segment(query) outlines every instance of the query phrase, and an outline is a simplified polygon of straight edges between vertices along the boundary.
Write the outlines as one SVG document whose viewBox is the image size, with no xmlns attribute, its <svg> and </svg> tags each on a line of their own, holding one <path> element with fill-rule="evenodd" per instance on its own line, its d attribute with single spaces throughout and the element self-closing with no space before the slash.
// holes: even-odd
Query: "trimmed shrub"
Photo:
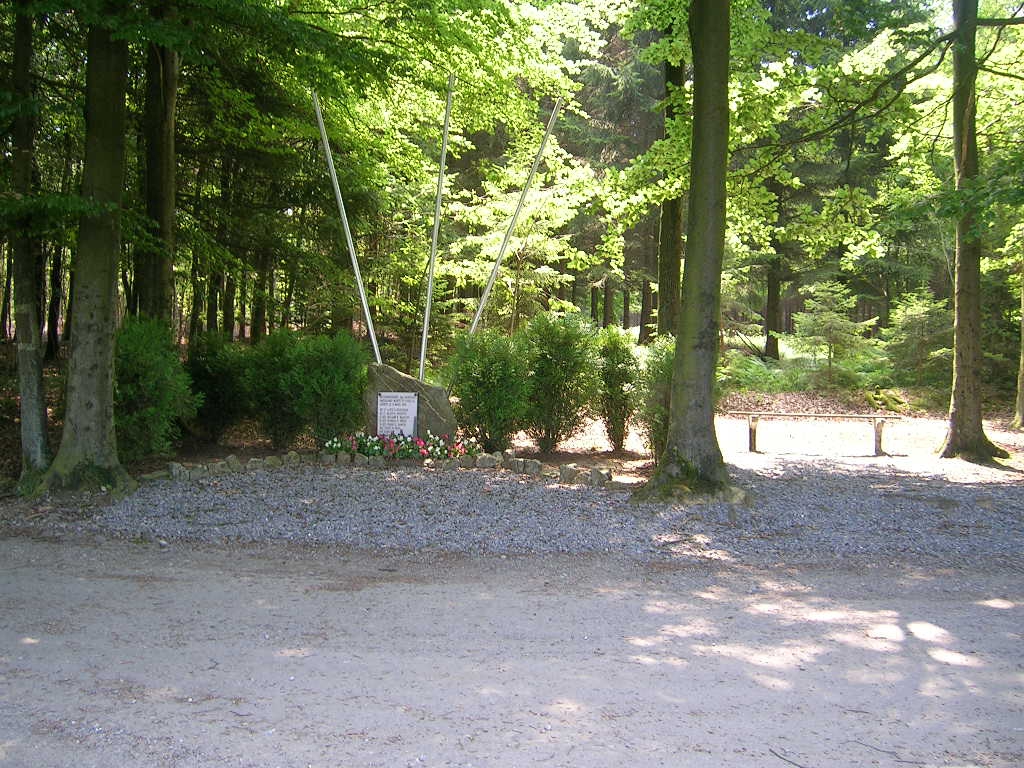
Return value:
<svg viewBox="0 0 1024 768">
<path fill-rule="evenodd" d="M 191 392 L 190 379 L 180 360 L 169 329 L 164 323 L 155 320 L 129 318 L 118 332 L 116 342 L 114 409 L 116 435 L 120 457 L 127 461 L 154 455 L 168 455 L 179 436 L 181 423 L 194 418 L 203 396 Z"/>
<path fill-rule="evenodd" d="M 666 334 L 656 337 L 654 341 L 647 349 L 647 356 L 640 380 L 638 419 L 648 446 L 657 462 L 667 442 L 670 408 L 671 387 L 675 354 L 675 337 Z"/>
<path fill-rule="evenodd" d="M 314 437 L 320 446 L 339 435 L 351 432 L 362 426 L 363 418 L 362 396 L 366 383 L 367 353 L 358 341 L 348 334 L 340 333 L 335 336 L 313 336 L 300 339 L 292 351 L 293 366 L 285 376 L 287 390 L 295 401 L 295 409 L 305 424 L 311 426 Z"/>
<path fill-rule="evenodd" d="M 506 450 L 513 435 L 524 426 L 529 404 L 531 385 L 527 352 L 520 340 L 511 338 L 496 330 L 488 330 L 464 338 L 459 342 L 452 366 L 452 393 L 457 399 L 453 406 L 460 427 L 479 442 L 485 451 Z"/>
<path fill-rule="evenodd" d="M 556 317 L 548 313 L 541 313 L 533 318 L 526 329 L 532 374 L 532 391 L 527 419 L 527 432 L 536 440 L 540 451 L 550 452 L 563 440 L 577 432 L 591 411 L 598 392 L 599 380 L 596 362 L 597 354 L 596 335 L 591 325 L 577 313 Z"/>
<path fill-rule="evenodd" d="M 598 338 L 601 362 L 600 367 L 600 383 L 599 410 L 609 440 L 616 451 L 622 450 L 629 424 L 635 409 L 634 391 L 638 375 L 639 363 L 634 350 L 633 340 L 629 334 L 616 326 L 608 326 L 599 333 Z"/>
<path fill-rule="evenodd" d="M 303 430 L 307 424 L 299 408 L 299 394 L 295 369 L 297 361 L 296 349 L 299 337 L 287 329 L 279 329 L 254 346 L 248 354 L 249 364 L 246 368 L 246 388 L 250 395 L 254 415 L 258 420 L 263 433 L 277 449 L 287 448 Z"/>
<path fill-rule="evenodd" d="M 229 343 L 225 335 L 218 333 L 208 333 L 198 336 L 190 346 L 186 363 L 186 369 L 191 378 L 194 391 L 202 395 L 203 401 L 198 411 L 193 429 L 209 442 L 216 442 L 229 428 L 250 415 L 251 407 L 247 383 L 248 354 L 252 349 L 246 345 Z"/>
</svg>

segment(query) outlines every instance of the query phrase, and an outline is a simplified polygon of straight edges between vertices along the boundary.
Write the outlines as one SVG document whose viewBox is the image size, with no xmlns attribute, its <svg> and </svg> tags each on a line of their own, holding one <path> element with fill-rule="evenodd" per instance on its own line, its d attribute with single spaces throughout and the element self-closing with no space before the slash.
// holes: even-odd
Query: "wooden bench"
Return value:
<svg viewBox="0 0 1024 768">
<path fill-rule="evenodd" d="M 745 411 L 729 411 L 723 415 L 746 417 L 748 426 L 748 444 L 750 452 L 757 452 L 756 433 L 758 424 L 760 419 L 778 419 L 783 420 L 804 419 L 829 420 L 872 421 L 874 437 L 874 456 L 881 456 L 886 455 L 882 447 L 883 431 L 886 421 L 899 421 L 901 416 L 870 414 L 866 415 L 858 414 L 800 413 L 792 413 Z"/>
</svg>

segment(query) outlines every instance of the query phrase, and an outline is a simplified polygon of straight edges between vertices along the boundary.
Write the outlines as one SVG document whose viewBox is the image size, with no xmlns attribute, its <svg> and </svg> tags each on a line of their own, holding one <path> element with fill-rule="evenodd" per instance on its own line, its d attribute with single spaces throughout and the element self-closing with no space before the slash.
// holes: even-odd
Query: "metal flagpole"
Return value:
<svg viewBox="0 0 1024 768">
<path fill-rule="evenodd" d="M 469 330 L 469 334 L 475 333 L 506 252 L 526 197 L 542 158 L 547 141 L 557 119 L 563 99 L 560 95 L 556 101 L 541 143 L 526 182 L 519 199 L 518 204 L 506 232 L 490 277 L 483 293 L 475 316 Z"/>
<path fill-rule="evenodd" d="M 336 200 L 342 221 L 344 232 L 363 309 L 368 331 L 377 363 L 380 364 L 382 361 L 363 283 L 360 271 L 350 228 L 336 173 L 334 162 L 327 135 L 319 101 L 315 90 L 312 94 L 312 99 L 317 119 L 323 147 Z"/>
<path fill-rule="evenodd" d="M 434 286 L 434 271 L 437 249 L 442 200 L 449 132 L 455 77 L 453 73 L 449 75 L 445 117 L 444 121 L 433 225 L 428 271 L 428 280 L 422 333 L 419 366 L 419 381 L 423 382 L 425 374 L 425 361 L 428 338 Z"/>
</svg>

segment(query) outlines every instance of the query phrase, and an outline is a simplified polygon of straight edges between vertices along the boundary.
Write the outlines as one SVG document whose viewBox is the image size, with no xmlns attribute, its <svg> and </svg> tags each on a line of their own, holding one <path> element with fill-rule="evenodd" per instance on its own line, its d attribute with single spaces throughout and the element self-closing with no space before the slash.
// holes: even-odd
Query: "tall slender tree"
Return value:
<svg viewBox="0 0 1024 768">
<path fill-rule="evenodd" d="M 955 41 L 953 51 L 953 143 L 956 191 L 961 195 L 960 213 L 956 227 L 954 298 L 954 329 L 953 378 L 948 431 L 940 453 L 944 457 L 962 457 L 978 460 L 1009 455 L 994 444 L 985 435 L 982 418 L 981 375 L 981 272 L 982 240 L 978 225 L 978 204 L 974 188 L 979 169 L 976 123 L 977 105 L 977 71 L 976 36 L 978 24 L 978 0 L 953 0 L 953 12 Z"/>
<path fill-rule="evenodd" d="M 18 104 L 14 125 L 15 154 L 13 162 L 14 188 L 24 202 L 24 214 L 17 223 L 12 238 L 16 330 L 22 458 L 21 487 L 32 487 L 46 468 L 50 458 L 46 435 L 46 413 L 43 380 L 43 353 L 40 316 L 40 284 L 38 272 L 42 257 L 39 239 L 33 231 L 33 223 L 28 202 L 32 197 L 35 131 L 35 105 L 32 97 L 33 21 L 27 0 L 18 0 L 16 8 L 14 47 L 14 88 Z"/>
</svg>

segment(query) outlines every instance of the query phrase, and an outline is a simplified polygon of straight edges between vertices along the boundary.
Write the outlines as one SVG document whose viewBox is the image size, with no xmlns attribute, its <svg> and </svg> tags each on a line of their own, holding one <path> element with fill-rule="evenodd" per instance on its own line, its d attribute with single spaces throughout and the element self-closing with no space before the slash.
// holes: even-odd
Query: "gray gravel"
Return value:
<svg viewBox="0 0 1024 768">
<path fill-rule="evenodd" d="M 749 455 L 729 467 L 734 481 L 748 495 L 744 502 L 705 501 L 680 504 L 635 504 L 626 492 L 567 486 L 493 470 L 372 470 L 305 466 L 226 475 L 190 483 L 165 480 L 146 484 L 132 496 L 104 509 L 76 527 L 84 532 L 154 540 L 220 543 L 278 541 L 371 550 L 428 551 L 500 555 L 606 553 L 636 560 L 712 561 L 735 564 L 912 564 L 972 568 L 998 567 L 1024 570 L 1024 484 L 1016 473 L 933 459 L 929 465 L 894 459 L 845 460 Z"/>
</svg>

